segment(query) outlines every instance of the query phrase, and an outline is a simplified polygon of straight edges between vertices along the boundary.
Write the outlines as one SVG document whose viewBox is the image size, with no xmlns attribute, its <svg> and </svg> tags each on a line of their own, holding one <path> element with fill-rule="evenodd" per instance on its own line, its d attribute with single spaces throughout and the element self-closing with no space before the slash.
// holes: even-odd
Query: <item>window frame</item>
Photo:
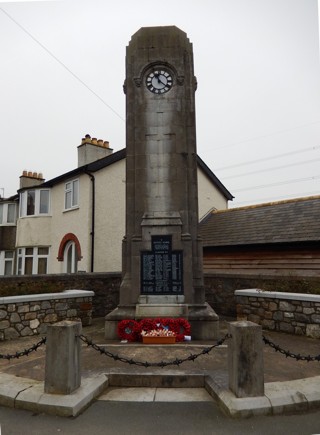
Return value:
<svg viewBox="0 0 320 435">
<path fill-rule="evenodd" d="M 16 225 L 17 213 L 17 204 L 13 202 L 1 202 L 0 205 L 0 226 L 14 226 Z M 14 208 L 13 216 L 13 220 L 12 222 L 8 220 L 9 214 L 9 206 L 13 206 Z"/>
<path fill-rule="evenodd" d="M 80 183 L 79 178 L 76 178 L 65 183 L 64 192 L 64 210 L 66 211 L 75 209 L 79 208 L 79 202 L 80 194 L 79 196 L 80 187 Z M 69 197 L 70 195 L 70 200 L 68 199 Z M 70 187 L 67 186 L 70 185 Z"/>
<path fill-rule="evenodd" d="M 36 246 L 34 247 L 19 247 L 17 251 L 17 262 L 16 271 L 17 275 L 39 275 L 38 270 L 39 272 L 39 264 L 40 264 L 39 260 L 46 259 L 45 267 L 46 271 L 40 274 L 48 274 L 49 272 L 50 246 Z M 31 273 L 26 274 L 26 267 L 28 259 L 31 259 Z M 47 249 L 47 254 L 39 253 L 39 250 L 44 250 L 42 249 Z M 32 250 L 32 253 L 29 251 Z"/>
<path fill-rule="evenodd" d="M 15 254 L 14 250 L 3 250 L 5 251 L 0 251 L 0 276 L 12 276 L 14 273 L 14 260 Z M 11 263 L 9 267 L 10 267 L 10 274 L 6 273 L 7 264 L 8 264 Z M 13 255 L 11 257 L 7 256 L 8 253 Z"/>
<path fill-rule="evenodd" d="M 30 217 L 49 216 L 51 212 L 51 189 L 47 188 L 33 188 L 31 189 L 27 189 L 20 193 L 20 212 L 19 217 L 21 218 Z M 34 207 L 33 213 L 28 214 L 28 207 L 31 207 L 31 204 L 28 205 L 28 198 L 30 198 L 33 191 L 34 195 L 34 200 L 33 209 Z M 46 199 L 47 204 L 45 204 L 46 208 L 46 212 L 41 212 L 41 207 L 43 207 L 41 200 L 43 196 L 43 192 L 47 192 L 47 201 Z"/>
</svg>

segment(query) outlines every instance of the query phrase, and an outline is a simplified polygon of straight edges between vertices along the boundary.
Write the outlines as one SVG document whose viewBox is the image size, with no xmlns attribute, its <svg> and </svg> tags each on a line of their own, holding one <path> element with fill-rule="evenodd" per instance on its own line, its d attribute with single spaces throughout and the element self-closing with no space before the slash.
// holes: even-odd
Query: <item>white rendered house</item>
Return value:
<svg viewBox="0 0 320 435">
<path fill-rule="evenodd" d="M 49 274 L 83 272 L 121 272 L 122 242 L 125 231 L 125 171 L 126 149 L 114 153 L 107 142 L 99 141 L 87 135 L 78 148 L 78 167 L 53 179 L 46 181 L 42 178 L 42 174 L 24 172 L 20 178 L 19 201 L 19 216 L 17 220 L 15 252 L 15 264 L 14 273 L 23 275 L 32 274 Z M 228 203 L 233 197 L 198 156 L 198 179 L 199 213 L 200 219 L 213 209 L 227 209 Z M 0 256 L 0 275 L 2 269 Z"/>
</svg>

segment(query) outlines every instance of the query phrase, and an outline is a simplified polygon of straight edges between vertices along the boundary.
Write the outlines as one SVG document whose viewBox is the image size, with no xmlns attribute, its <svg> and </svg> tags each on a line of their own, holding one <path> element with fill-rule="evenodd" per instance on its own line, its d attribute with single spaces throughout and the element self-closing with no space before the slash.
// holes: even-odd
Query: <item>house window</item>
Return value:
<svg viewBox="0 0 320 435">
<path fill-rule="evenodd" d="M 79 206 L 79 180 L 74 180 L 65 184 L 65 210 L 71 209 Z"/>
<path fill-rule="evenodd" d="M 16 204 L 14 203 L 1 203 L 0 206 L 0 225 L 14 225 L 16 220 Z"/>
<path fill-rule="evenodd" d="M 50 210 L 50 189 L 31 189 L 25 191 L 20 194 L 20 217 L 29 216 L 33 216 L 48 215 Z"/>
<path fill-rule="evenodd" d="M 27 247 L 25 248 L 18 248 L 17 274 L 20 275 L 44 274 L 48 274 L 49 247 Z"/>
<path fill-rule="evenodd" d="M 8 276 L 13 274 L 13 265 L 14 255 L 14 251 L 1 251 L 0 254 L 0 275 L 3 275 Z"/>
<path fill-rule="evenodd" d="M 27 200 L 26 198 L 27 204 L 27 213 L 25 213 L 29 216 L 32 215 L 35 215 L 35 192 L 34 190 L 30 190 L 26 192 L 27 194 Z"/>
<path fill-rule="evenodd" d="M 49 199 L 50 201 L 49 194 L 49 190 L 40 190 L 39 207 L 39 214 L 48 214 L 49 212 Z"/>
<path fill-rule="evenodd" d="M 64 257 L 64 272 L 67 273 L 76 273 L 77 271 L 78 258 L 76 246 L 74 241 L 69 241 L 65 246 L 63 259 Z"/>
</svg>

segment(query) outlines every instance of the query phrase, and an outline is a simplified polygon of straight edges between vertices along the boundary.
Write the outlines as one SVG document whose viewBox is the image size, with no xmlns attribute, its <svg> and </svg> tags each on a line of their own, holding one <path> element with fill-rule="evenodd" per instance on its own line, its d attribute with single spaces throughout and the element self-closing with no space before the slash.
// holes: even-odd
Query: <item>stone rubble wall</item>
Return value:
<svg viewBox="0 0 320 435">
<path fill-rule="evenodd" d="M 245 289 L 262 289 L 266 291 L 273 291 L 277 288 L 277 292 L 286 293 L 319 294 L 320 284 L 320 277 L 316 276 L 310 277 L 306 277 L 263 275 L 242 275 L 235 273 L 222 274 L 218 273 L 211 273 L 205 272 L 204 279 L 206 294 L 206 301 L 213 307 L 217 314 L 230 317 L 236 317 L 236 302 L 235 291 Z"/>
<path fill-rule="evenodd" d="M 261 325 L 263 329 L 277 331 L 299 335 L 303 335 L 314 338 L 320 338 L 320 295 L 288 293 L 272 292 L 268 292 L 257 289 L 250 289 L 248 290 L 235 290 L 237 314 L 237 320 L 247 320 Z"/>
<path fill-rule="evenodd" d="M 81 273 L 63 274 L 33 275 L 27 275 L 5 276 L 0 278 L 0 298 L 17 295 L 33 295 L 47 293 L 56 293 L 71 289 L 82 290 L 89 290 L 94 292 L 92 315 L 94 317 L 104 317 L 118 306 L 119 302 L 119 290 L 121 282 L 121 273 Z"/>
<path fill-rule="evenodd" d="M 41 334 L 45 334 L 47 329 L 47 325 L 64 320 L 80 319 L 83 326 L 91 325 L 92 319 L 92 296 L 95 294 L 91 291 L 71 290 L 60 293 L 42 294 L 26 296 L 17 296 L 0 298 L 0 341 Z"/>
</svg>

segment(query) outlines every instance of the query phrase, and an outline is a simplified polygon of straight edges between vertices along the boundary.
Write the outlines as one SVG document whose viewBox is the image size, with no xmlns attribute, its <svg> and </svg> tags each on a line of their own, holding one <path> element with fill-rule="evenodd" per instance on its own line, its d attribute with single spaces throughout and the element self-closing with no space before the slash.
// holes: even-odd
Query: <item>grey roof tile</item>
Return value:
<svg viewBox="0 0 320 435">
<path fill-rule="evenodd" d="M 219 246 L 294 242 L 305 241 L 320 241 L 320 196 L 316 196 L 259 205 L 213 212 L 203 220 L 200 224 L 199 230 L 204 242 L 204 246 Z"/>
</svg>

